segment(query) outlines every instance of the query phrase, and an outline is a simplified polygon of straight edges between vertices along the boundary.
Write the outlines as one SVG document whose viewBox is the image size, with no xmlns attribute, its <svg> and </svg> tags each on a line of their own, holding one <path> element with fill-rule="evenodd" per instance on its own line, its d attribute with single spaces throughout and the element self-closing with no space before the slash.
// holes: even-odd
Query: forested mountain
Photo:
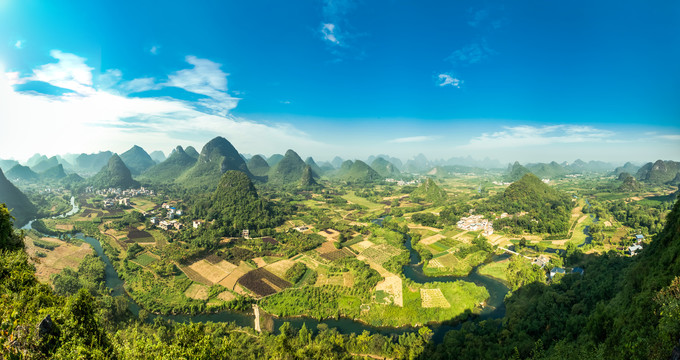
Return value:
<svg viewBox="0 0 680 360">
<path fill-rule="evenodd" d="M 377 173 L 386 178 L 391 178 L 398 177 L 401 173 L 396 166 L 387 160 L 381 157 L 377 157 L 370 165 Z"/>
<path fill-rule="evenodd" d="M 566 163 L 562 165 L 571 173 L 581 173 L 579 174 L 588 173 L 605 173 L 611 171 L 614 167 L 614 165 L 606 162 L 600 161 L 592 161 L 585 162 L 577 158 L 573 163 L 569 164 Z"/>
<path fill-rule="evenodd" d="M 192 146 L 188 146 L 183 150 L 187 153 L 186 154 L 196 159 L 198 159 L 198 158 L 200 155 L 196 149 Z"/>
<path fill-rule="evenodd" d="M 636 181 L 636 180 L 633 176 L 628 173 L 624 173 L 626 172 L 620 174 L 618 178 L 622 183 L 618 189 L 620 191 L 625 192 L 629 192 L 638 191 L 642 188 L 641 187 L 640 183 Z"/>
<path fill-rule="evenodd" d="M 267 160 L 268 163 L 270 167 L 274 167 L 280 161 L 284 158 L 284 155 L 278 154 L 272 154 Z"/>
<path fill-rule="evenodd" d="M 653 184 L 663 184 L 671 182 L 680 172 L 680 162 L 658 160 L 652 164 L 651 162 L 644 165 L 640 168 L 636 174 L 636 178 L 641 181 Z"/>
<path fill-rule="evenodd" d="M 39 179 L 39 175 L 32 171 L 28 166 L 24 166 L 17 164 L 7 172 L 6 176 L 13 181 L 35 181 Z"/>
<path fill-rule="evenodd" d="M 635 174 L 639 170 L 640 166 L 635 165 L 630 162 L 626 162 L 623 166 L 619 167 L 616 168 L 613 172 L 613 174 L 617 176 L 620 174 L 625 172 L 631 174 Z"/>
<path fill-rule="evenodd" d="M 330 163 L 334 168 L 338 169 L 341 167 L 344 162 L 344 160 L 338 156 L 335 156 Z"/>
<path fill-rule="evenodd" d="M 310 166 L 313 173 L 316 177 L 321 177 L 319 176 L 323 175 L 324 171 L 315 161 L 312 157 L 308 157 L 305 161 L 305 165 L 306 164 Z"/>
<path fill-rule="evenodd" d="M 122 160 L 117 154 L 113 154 L 110 158 L 107 165 L 100 170 L 97 174 L 88 180 L 88 183 L 92 186 L 99 189 L 112 188 L 120 188 L 125 189 L 139 186 L 138 182 L 132 179 L 131 173 Z"/>
<path fill-rule="evenodd" d="M 505 180 L 509 182 L 513 182 L 518 180 L 522 178 L 522 177 L 531 172 L 527 168 L 523 166 L 518 162 L 517 161 L 513 164 L 508 166 L 507 173 L 505 177 Z"/>
<path fill-rule="evenodd" d="M 283 185 L 290 184 L 298 184 L 302 176 L 303 171 L 307 165 L 295 151 L 288 149 L 283 158 L 275 165 L 270 169 L 269 173 L 268 182 L 271 183 Z"/>
<path fill-rule="evenodd" d="M 56 156 L 53 156 L 53 157 L 46 159 L 41 160 L 37 165 L 31 166 L 31 170 L 32 170 L 37 173 L 43 172 L 48 169 L 56 166 L 59 165 L 59 161 Z"/>
<path fill-rule="evenodd" d="M 36 153 L 27 160 L 25 165 L 29 167 L 32 167 L 43 161 L 48 159 L 46 155 L 42 155 L 38 153 Z"/>
<path fill-rule="evenodd" d="M 42 179 L 51 180 L 59 180 L 65 178 L 67 175 L 64 170 L 63 164 L 59 164 L 55 166 L 46 170 L 39 174 Z"/>
<path fill-rule="evenodd" d="M 556 162 L 554 160 L 553 162 L 547 163 L 528 164 L 526 167 L 530 172 L 541 178 L 553 179 L 560 178 L 569 173 L 569 171 Z"/>
<path fill-rule="evenodd" d="M 311 166 L 307 164 L 303 171 L 302 175 L 299 182 L 299 186 L 304 189 L 316 188 L 320 185 L 315 181 L 314 176 L 314 174 Z"/>
<path fill-rule="evenodd" d="M 120 155 L 121 160 L 123 161 L 133 175 L 138 175 L 156 164 L 156 163 L 144 149 L 136 145 L 135 144 L 132 148 Z"/>
<path fill-rule="evenodd" d="M 415 158 L 407 160 L 403 167 L 404 172 L 416 173 L 420 173 L 428 171 L 433 167 L 427 158 L 422 154 L 418 154 Z"/>
<path fill-rule="evenodd" d="M 95 173 L 102 169 L 102 167 L 106 166 L 109 160 L 113 154 L 111 151 L 106 151 L 95 154 L 80 154 L 75 160 L 76 172 L 83 173 Z"/>
<path fill-rule="evenodd" d="M 387 161 L 393 165 L 398 170 L 402 168 L 403 164 L 401 160 L 395 157 L 388 156 L 388 155 L 381 154 L 376 156 L 373 155 L 369 156 L 366 162 L 367 164 L 371 164 L 371 167 L 374 161 L 381 158 Z"/>
<path fill-rule="evenodd" d="M 253 155 L 255 156 L 251 157 L 247 163 L 248 169 L 256 176 L 265 176 L 270 172 L 270 167 L 266 160 L 262 156 L 258 155 Z"/>
<path fill-rule="evenodd" d="M 525 230 L 534 233 L 548 233 L 552 234 L 565 233 L 569 230 L 570 213 L 573 203 L 570 196 L 555 189 L 543 183 L 538 177 L 530 173 L 524 175 L 521 179 L 508 186 L 505 191 L 490 198 L 477 206 L 477 212 L 484 213 L 490 215 L 494 212 L 497 216 L 504 212 L 515 216 L 494 220 L 494 228 L 501 229 L 508 227 L 513 233 L 521 233 Z M 519 216 L 523 212 L 527 214 Z"/>
<path fill-rule="evenodd" d="M 160 163 L 166 160 L 166 156 L 165 155 L 162 151 L 157 150 L 152 152 L 149 155 L 155 163 Z"/>
<path fill-rule="evenodd" d="M 437 203 L 442 203 L 446 201 L 448 197 L 447 193 L 442 189 L 436 183 L 433 179 L 427 178 L 422 184 L 411 193 L 411 197 L 416 197 L 424 199 L 426 202 Z"/>
<path fill-rule="evenodd" d="M 24 194 L 6 178 L 1 169 L 0 170 L 0 203 L 5 203 L 8 208 L 12 210 L 12 215 L 16 218 L 14 225 L 20 227 L 37 216 L 37 209 L 34 204 L 32 204 L 25 194 Z"/>
<path fill-rule="evenodd" d="M 352 161 L 348 160 L 343 162 L 340 168 L 334 175 L 337 179 L 355 183 L 364 183 L 382 180 L 382 176 L 361 160 Z"/>
<path fill-rule="evenodd" d="M 1 169 L 6 172 L 16 165 L 20 164 L 19 163 L 18 161 L 14 160 L 4 160 L 0 159 L 0 169 Z"/>
<path fill-rule="evenodd" d="M 194 214 L 199 218 L 217 221 L 216 228 L 223 229 L 229 233 L 225 235 L 233 236 L 240 235 L 243 229 L 256 230 L 278 226 L 283 222 L 283 217 L 275 212 L 270 203 L 260 198 L 248 175 L 240 171 L 229 170 L 222 176 L 216 189 L 209 201 L 194 206 Z"/>
<path fill-rule="evenodd" d="M 141 175 L 139 178 L 161 183 L 172 183 L 183 173 L 193 166 L 197 160 L 186 153 L 184 149 L 180 146 L 177 146 L 168 158 L 162 162 L 153 166 Z"/>
<path fill-rule="evenodd" d="M 186 187 L 200 187 L 208 189 L 214 189 L 217 185 L 224 173 L 229 170 L 236 170 L 241 171 L 249 176 L 253 176 L 248 169 L 246 164 L 237 151 L 229 141 L 222 137 L 218 136 L 207 143 L 202 150 L 195 165 L 181 175 L 177 180 L 178 183 Z"/>
</svg>

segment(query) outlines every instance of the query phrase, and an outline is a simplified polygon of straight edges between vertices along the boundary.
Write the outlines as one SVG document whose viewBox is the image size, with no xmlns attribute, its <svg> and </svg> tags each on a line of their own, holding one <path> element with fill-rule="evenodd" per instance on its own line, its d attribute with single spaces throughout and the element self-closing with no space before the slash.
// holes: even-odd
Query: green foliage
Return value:
<svg viewBox="0 0 680 360">
<path fill-rule="evenodd" d="M 193 166 L 196 162 L 196 158 L 188 155 L 182 147 L 178 146 L 165 161 L 155 165 L 150 168 L 141 175 L 139 179 L 148 180 L 157 183 L 172 183 L 183 173 Z"/>
<path fill-rule="evenodd" d="M 269 173 L 268 182 L 281 185 L 297 185 L 300 183 L 304 170 L 308 165 L 301 159 L 297 153 L 292 150 L 288 150 L 280 161 L 270 169 Z"/>
<path fill-rule="evenodd" d="M 527 260 L 520 256 L 513 256 L 508 265 L 506 271 L 506 276 L 513 291 L 519 289 L 519 288 L 532 283 L 546 283 L 546 273 L 537 265 L 533 265 Z"/>
<path fill-rule="evenodd" d="M 22 226 L 36 216 L 37 210 L 35 206 L 30 201 L 27 196 L 23 193 L 7 179 L 0 169 L 0 203 L 6 204 L 7 208 L 11 209 L 16 222 L 17 226 Z"/>
<path fill-rule="evenodd" d="M 526 174 L 519 180 L 510 185 L 504 192 L 493 197 L 477 205 L 477 212 L 491 216 L 492 213 L 506 212 L 515 216 L 494 220 L 494 229 L 509 228 L 511 232 L 518 233 L 525 231 L 532 233 L 547 233 L 552 234 L 565 233 L 569 230 L 570 210 L 572 206 L 571 197 L 545 184 L 533 174 Z M 526 212 L 525 216 L 516 216 L 520 212 Z"/>
<path fill-rule="evenodd" d="M 247 164 L 249 170 L 256 176 L 266 176 L 270 170 L 270 166 L 262 156 L 258 155 L 254 155 L 254 156 L 250 158 Z"/>
<path fill-rule="evenodd" d="M 249 176 L 252 175 L 248 169 L 244 161 L 230 142 L 222 137 L 216 137 L 207 143 L 203 148 L 199 157 L 194 166 L 183 173 L 177 178 L 176 182 L 186 188 L 195 189 L 205 189 L 212 191 L 218 184 L 224 173 L 230 170 L 240 171 Z"/>
<path fill-rule="evenodd" d="M 295 284 L 304 276 L 308 269 L 305 264 L 300 262 L 296 262 L 293 266 L 286 271 L 284 278 L 293 284 Z"/>
<path fill-rule="evenodd" d="M 132 174 L 139 174 L 157 164 L 150 156 L 144 149 L 136 145 L 135 145 L 130 149 L 119 156 Z"/>
<path fill-rule="evenodd" d="M 445 202 L 447 200 L 448 196 L 446 192 L 438 186 L 434 180 L 430 178 L 427 178 L 426 181 L 413 191 L 410 195 L 412 198 L 415 197 L 421 198 L 428 202 L 437 204 Z"/>
<path fill-rule="evenodd" d="M 125 189 L 139 186 L 138 182 L 132 179 L 131 173 L 119 156 L 114 153 L 109 160 L 107 165 L 103 168 L 94 176 L 87 181 L 91 186 L 102 189 L 109 188 L 120 188 Z"/>
</svg>

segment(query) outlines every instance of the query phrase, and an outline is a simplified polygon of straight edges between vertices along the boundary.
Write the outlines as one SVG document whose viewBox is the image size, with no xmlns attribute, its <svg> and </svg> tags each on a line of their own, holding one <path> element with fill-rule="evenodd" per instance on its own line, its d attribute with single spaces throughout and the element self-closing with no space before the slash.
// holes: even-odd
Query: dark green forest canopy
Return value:
<svg viewBox="0 0 680 360">
<path fill-rule="evenodd" d="M 515 232 L 526 230 L 533 233 L 548 233 L 552 234 L 565 233 L 569 230 L 570 209 L 574 206 L 570 196 L 545 184 L 535 175 L 528 173 L 519 180 L 511 184 L 503 193 L 493 196 L 486 201 L 479 203 L 476 212 L 489 215 L 494 214 L 499 215 L 504 212 L 509 214 L 528 213 L 524 216 L 517 216 L 494 220 L 494 228 L 501 229 L 506 226 Z"/>
</svg>

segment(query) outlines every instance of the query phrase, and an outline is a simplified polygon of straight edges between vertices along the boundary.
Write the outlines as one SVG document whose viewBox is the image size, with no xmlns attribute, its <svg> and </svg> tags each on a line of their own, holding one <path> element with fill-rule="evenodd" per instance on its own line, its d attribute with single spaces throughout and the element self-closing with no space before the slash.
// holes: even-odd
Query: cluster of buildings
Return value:
<svg viewBox="0 0 680 360">
<path fill-rule="evenodd" d="M 506 186 L 511 184 L 511 182 L 507 182 L 493 181 L 492 184 L 499 186 Z"/>
<path fill-rule="evenodd" d="M 181 230 L 183 228 L 183 224 L 176 220 L 172 220 L 164 219 L 162 220 L 155 217 L 154 217 L 150 219 L 151 223 L 159 228 L 167 231 L 173 229 L 177 230 Z"/>
<path fill-rule="evenodd" d="M 468 217 L 463 217 L 457 222 L 457 226 L 459 229 L 471 231 L 477 231 L 482 230 L 484 236 L 488 236 L 493 234 L 493 223 L 486 219 L 484 219 L 483 215 L 472 215 Z"/>
<path fill-rule="evenodd" d="M 550 272 L 550 279 L 553 280 L 556 275 L 565 275 L 567 272 L 567 270 L 563 268 L 558 267 L 554 267 Z M 578 274 L 582 276 L 584 275 L 584 269 L 579 267 L 575 267 L 571 269 L 570 273 L 573 274 Z"/>
<path fill-rule="evenodd" d="M 644 240 L 644 236 L 640 234 L 639 234 L 637 235 L 636 236 L 636 241 L 633 245 L 628 248 L 628 250 L 631 256 L 633 256 L 637 255 L 637 253 L 643 249 L 642 243 Z"/>
<path fill-rule="evenodd" d="M 411 181 L 398 180 L 391 178 L 387 178 L 389 179 L 385 179 L 386 182 L 395 183 L 399 186 L 414 185 L 418 185 L 420 182 L 420 180 L 409 180 Z"/>
</svg>

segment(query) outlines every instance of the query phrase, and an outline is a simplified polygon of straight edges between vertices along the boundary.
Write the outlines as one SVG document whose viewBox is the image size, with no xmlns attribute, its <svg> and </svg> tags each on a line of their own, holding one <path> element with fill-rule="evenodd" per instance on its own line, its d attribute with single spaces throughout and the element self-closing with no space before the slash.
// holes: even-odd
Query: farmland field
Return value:
<svg viewBox="0 0 680 360">
<path fill-rule="evenodd" d="M 250 271 L 239 279 L 238 283 L 259 296 L 268 296 L 280 291 L 291 286 L 290 283 L 280 278 L 263 268 Z"/>
</svg>

